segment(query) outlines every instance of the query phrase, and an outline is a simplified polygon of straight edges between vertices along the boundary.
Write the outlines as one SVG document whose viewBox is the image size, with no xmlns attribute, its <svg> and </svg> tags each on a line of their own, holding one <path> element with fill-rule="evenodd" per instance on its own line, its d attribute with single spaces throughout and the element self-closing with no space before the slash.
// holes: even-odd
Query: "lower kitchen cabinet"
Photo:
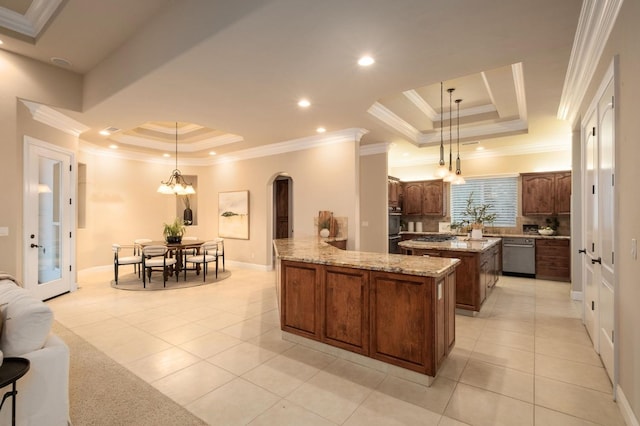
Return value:
<svg viewBox="0 0 640 426">
<path fill-rule="evenodd" d="M 536 256 L 536 278 L 541 279 L 553 280 L 571 282 L 571 267 L 570 244 L 570 240 L 566 239 L 536 239 L 535 258 Z"/>
</svg>

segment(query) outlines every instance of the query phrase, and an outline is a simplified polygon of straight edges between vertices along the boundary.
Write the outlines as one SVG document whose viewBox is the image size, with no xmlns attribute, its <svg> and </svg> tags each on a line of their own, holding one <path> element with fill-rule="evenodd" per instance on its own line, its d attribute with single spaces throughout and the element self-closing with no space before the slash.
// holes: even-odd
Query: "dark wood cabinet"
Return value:
<svg viewBox="0 0 640 426">
<path fill-rule="evenodd" d="M 444 184 L 443 180 L 429 180 L 431 181 L 409 182 L 403 183 L 403 207 L 405 215 L 424 215 L 445 216 L 444 188 Z"/>
<path fill-rule="evenodd" d="M 327 244 L 329 244 L 333 246 L 342 250 L 346 250 L 347 242 L 347 240 L 345 239 L 343 240 L 335 240 L 327 241 Z"/>
<path fill-rule="evenodd" d="M 281 291 L 283 304 L 281 306 L 281 321 L 282 329 L 309 338 L 320 340 L 320 285 L 321 273 L 318 265 L 299 262 L 283 262 L 281 268 Z"/>
<path fill-rule="evenodd" d="M 536 173 L 527 173 L 521 175 L 522 183 L 522 216 L 537 215 L 545 215 L 570 214 L 571 186 L 571 171 L 564 172 Z"/>
<path fill-rule="evenodd" d="M 566 239 L 536 239 L 536 278 L 570 282 L 571 278 L 571 265 L 570 240 Z"/>
<path fill-rule="evenodd" d="M 399 207 L 401 202 L 401 194 L 402 194 L 400 181 L 398 179 L 389 177 L 388 180 L 388 205 L 391 207 Z"/>
</svg>

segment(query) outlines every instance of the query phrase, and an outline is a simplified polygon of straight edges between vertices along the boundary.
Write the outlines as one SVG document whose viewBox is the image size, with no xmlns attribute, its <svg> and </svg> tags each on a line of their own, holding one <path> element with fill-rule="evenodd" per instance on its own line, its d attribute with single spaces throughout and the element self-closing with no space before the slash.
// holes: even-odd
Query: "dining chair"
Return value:
<svg viewBox="0 0 640 426">
<path fill-rule="evenodd" d="M 148 272 L 149 281 L 151 281 L 151 273 L 153 269 L 161 269 L 163 273 L 163 286 L 166 287 L 166 283 L 169 270 L 168 268 L 177 264 L 176 258 L 171 258 L 167 257 L 168 249 L 165 245 L 150 245 L 142 248 L 142 253 L 143 287 L 146 288 L 146 284 L 147 270 Z M 178 273 L 176 269 L 175 273 L 176 277 L 176 281 L 178 281 Z"/>
<path fill-rule="evenodd" d="M 203 243 L 198 254 L 185 257 L 184 261 L 185 267 L 185 281 L 186 279 L 186 264 L 189 263 L 193 264 L 193 269 L 197 269 L 197 266 L 200 265 L 203 273 L 203 282 L 206 281 L 206 276 L 208 269 L 208 264 L 212 262 L 216 263 L 215 272 L 216 279 L 218 275 L 218 242 L 214 240 Z"/>
<path fill-rule="evenodd" d="M 115 284 L 118 285 L 119 269 L 120 265 L 134 265 L 134 273 L 136 272 L 136 268 L 142 263 L 142 257 L 136 254 L 135 245 L 122 245 L 115 243 L 111 245 L 114 253 L 114 268 Z M 132 249 L 135 255 L 127 256 L 121 256 L 120 253 L 123 248 Z"/>
<path fill-rule="evenodd" d="M 225 271 L 225 265 L 224 244 L 224 238 L 216 238 L 214 241 L 218 244 L 217 256 L 222 258 L 223 271 Z M 217 269 L 217 264 L 216 267 Z"/>
<path fill-rule="evenodd" d="M 152 242 L 152 240 L 147 238 L 140 238 L 134 240 L 134 255 L 137 256 L 142 256 L 142 245 L 148 243 Z M 138 265 L 134 265 L 134 272 L 138 272 L 138 276 L 140 279 L 141 269 L 141 263 Z"/>
</svg>

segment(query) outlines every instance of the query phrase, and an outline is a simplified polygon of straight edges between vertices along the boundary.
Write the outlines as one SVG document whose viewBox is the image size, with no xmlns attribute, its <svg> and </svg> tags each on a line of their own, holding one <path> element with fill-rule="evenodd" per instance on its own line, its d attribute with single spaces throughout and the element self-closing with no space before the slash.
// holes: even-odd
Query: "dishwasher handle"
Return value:
<svg viewBox="0 0 640 426">
<path fill-rule="evenodd" d="M 502 245 L 504 246 L 502 247 L 507 247 L 524 248 L 533 248 L 536 246 L 532 244 L 511 244 L 507 243 Z"/>
</svg>

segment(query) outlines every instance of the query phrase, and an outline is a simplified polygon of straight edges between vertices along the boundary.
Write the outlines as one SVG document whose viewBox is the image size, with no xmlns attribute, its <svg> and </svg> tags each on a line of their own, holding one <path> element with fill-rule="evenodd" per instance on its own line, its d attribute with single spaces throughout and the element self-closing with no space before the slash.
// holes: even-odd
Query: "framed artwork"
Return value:
<svg viewBox="0 0 640 426">
<path fill-rule="evenodd" d="M 243 191 L 219 192 L 218 203 L 218 218 L 219 222 L 218 231 L 220 237 L 236 239 L 249 239 L 249 190 Z"/>
</svg>

